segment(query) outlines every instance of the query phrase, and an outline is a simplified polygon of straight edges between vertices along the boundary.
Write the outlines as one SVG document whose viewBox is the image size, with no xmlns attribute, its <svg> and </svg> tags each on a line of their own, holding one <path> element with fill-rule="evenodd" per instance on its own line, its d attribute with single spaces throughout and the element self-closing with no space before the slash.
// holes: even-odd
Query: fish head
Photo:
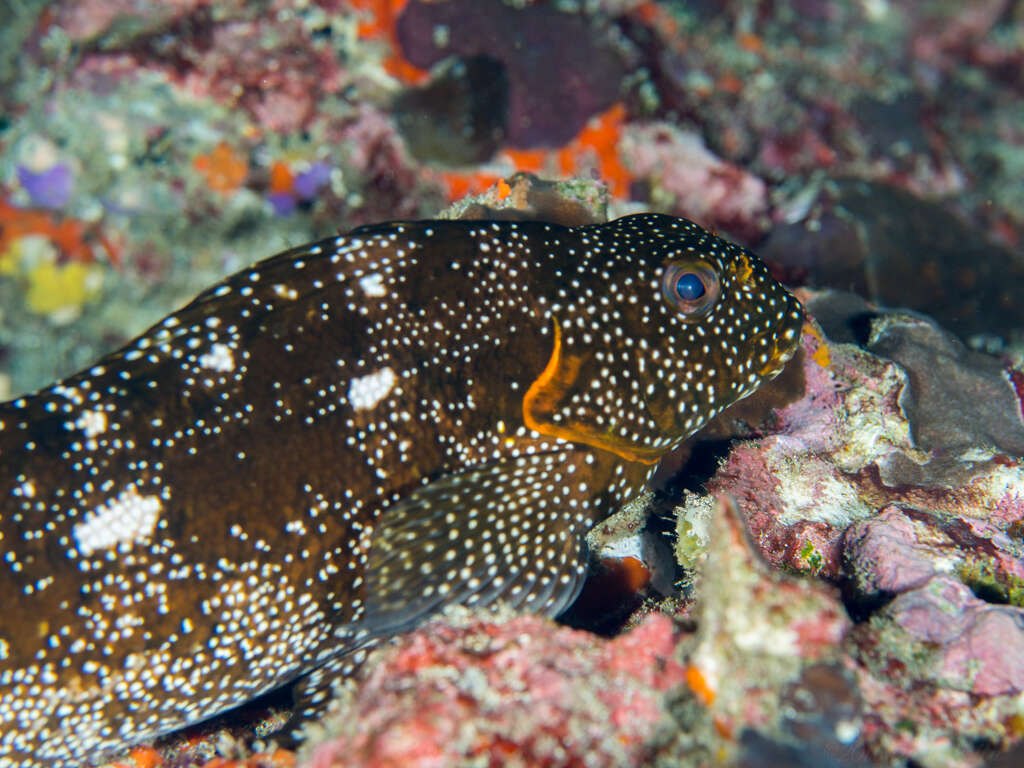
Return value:
<svg viewBox="0 0 1024 768">
<path fill-rule="evenodd" d="M 804 315 L 800 303 L 770 273 L 758 256 L 681 218 L 643 213 L 599 226 L 579 228 L 587 256 L 580 264 L 569 300 L 553 306 L 554 348 L 547 367 L 532 384 L 523 402 L 526 423 L 539 432 L 592 445 L 632 461 L 653 463 L 729 406 L 777 375 L 797 350 Z"/>
</svg>

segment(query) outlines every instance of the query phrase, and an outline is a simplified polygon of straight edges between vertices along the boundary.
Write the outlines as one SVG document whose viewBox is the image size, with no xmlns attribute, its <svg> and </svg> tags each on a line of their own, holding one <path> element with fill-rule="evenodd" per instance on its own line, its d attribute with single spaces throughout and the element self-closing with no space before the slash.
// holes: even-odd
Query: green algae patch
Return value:
<svg viewBox="0 0 1024 768">
<path fill-rule="evenodd" d="M 1007 604 L 1017 607 L 1024 607 L 1024 580 L 999 568 L 990 560 L 971 560 L 961 562 L 956 569 L 956 575 L 978 598 L 990 603 Z"/>
<path fill-rule="evenodd" d="M 804 544 L 799 553 L 801 558 L 804 562 L 811 573 L 817 575 L 822 570 L 824 563 L 824 559 L 821 554 L 812 542 L 808 540 Z"/>
</svg>

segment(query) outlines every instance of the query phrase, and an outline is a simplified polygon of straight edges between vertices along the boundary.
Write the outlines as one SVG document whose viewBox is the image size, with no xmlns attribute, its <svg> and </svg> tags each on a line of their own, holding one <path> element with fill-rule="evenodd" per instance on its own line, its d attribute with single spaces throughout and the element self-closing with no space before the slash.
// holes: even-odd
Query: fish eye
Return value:
<svg viewBox="0 0 1024 768">
<path fill-rule="evenodd" d="M 666 266 L 662 280 L 662 292 L 665 300 L 685 318 L 698 318 L 708 313 L 717 303 L 720 293 L 720 282 L 716 271 L 706 262 L 699 260 L 672 261 Z"/>
</svg>

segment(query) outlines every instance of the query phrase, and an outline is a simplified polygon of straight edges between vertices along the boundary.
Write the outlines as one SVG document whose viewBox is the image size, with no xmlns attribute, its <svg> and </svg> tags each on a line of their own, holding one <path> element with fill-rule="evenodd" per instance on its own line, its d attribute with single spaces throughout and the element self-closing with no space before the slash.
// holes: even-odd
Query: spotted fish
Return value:
<svg viewBox="0 0 1024 768">
<path fill-rule="evenodd" d="M 330 663 L 373 640 L 407 629 L 448 603 L 486 605 L 500 600 L 526 611 L 555 615 L 575 599 L 586 568 L 584 535 L 590 526 L 641 490 L 658 460 L 715 415 L 777 374 L 797 347 L 803 310 L 755 256 L 682 219 L 645 214 L 575 229 L 544 223 L 432 221 L 376 225 L 285 252 L 231 276 L 97 364 L 48 388 L 0 406 L 0 712 L 0 767 L 75 766 L 215 714 Z"/>
</svg>

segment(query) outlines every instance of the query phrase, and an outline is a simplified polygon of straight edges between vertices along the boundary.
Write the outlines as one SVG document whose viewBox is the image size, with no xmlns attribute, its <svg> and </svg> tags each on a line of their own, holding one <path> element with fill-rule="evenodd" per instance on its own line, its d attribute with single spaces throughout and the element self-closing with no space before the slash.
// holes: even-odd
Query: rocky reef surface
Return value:
<svg viewBox="0 0 1024 768">
<path fill-rule="evenodd" d="M 591 582 L 561 623 L 520 616 L 452 613 L 376 649 L 298 751 L 273 744 L 288 709 L 287 692 L 124 757 L 122 766 L 390 766 L 507 765 L 969 766 L 1018 764 L 1024 730 L 1024 289 L 1021 102 L 1022 5 L 1014 2 L 730 2 L 378 0 L 157 2 L 16 2 L 0 8 L 0 398 L 12 397 L 86 365 L 223 275 L 288 246 L 374 221 L 433 216 L 457 200 L 451 215 L 556 217 L 578 223 L 645 209 L 686 216 L 756 249 L 797 290 L 809 313 L 801 354 L 772 386 L 730 410 L 664 463 L 653 492 L 594 530 Z M 516 172 L 575 182 L 546 186 Z"/>
</svg>

